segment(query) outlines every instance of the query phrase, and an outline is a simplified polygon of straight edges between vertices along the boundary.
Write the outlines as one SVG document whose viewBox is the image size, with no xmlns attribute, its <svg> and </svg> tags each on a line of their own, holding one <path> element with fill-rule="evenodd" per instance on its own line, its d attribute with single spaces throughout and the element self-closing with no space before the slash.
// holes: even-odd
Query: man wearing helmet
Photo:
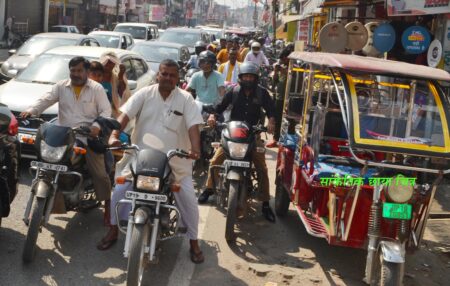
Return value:
<svg viewBox="0 0 450 286">
<path fill-rule="evenodd" d="M 201 70 L 193 75 L 188 85 L 187 91 L 191 92 L 195 90 L 197 100 L 205 104 L 216 104 L 223 96 L 225 92 L 224 83 L 224 79 L 220 73 L 214 70 L 216 63 L 216 58 L 214 54 L 210 51 L 204 51 L 199 54 L 198 60 L 199 66 Z"/>
<path fill-rule="evenodd" d="M 265 111 L 269 120 L 268 129 L 268 133 L 273 133 L 275 127 L 274 108 L 274 104 L 267 90 L 258 85 L 259 69 L 254 63 L 246 62 L 241 65 L 238 79 L 239 85 L 233 90 L 227 93 L 220 104 L 216 106 L 216 113 L 221 114 L 231 105 L 230 121 L 246 121 L 250 126 L 257 125 L 261 117 L 261 108 Z M 265 218 L 271 222 L 275 222 L 275 217 L 269 205 L 270 195 L 269 179 L 265 159 L 265 153 L 254 152 L 252 160 L 257 172 L 261 183 L 260 188 L 260 199 L 263 203 L 262 212 Z M 213 176 L 217 177 L 217 172 L 211 173 L 211 168 L 209 171 L 205 189 L 198 199 L 199 203 L 206 203 L 210 195 L 213 194 Z M 210 166 L 221 165 L 225 159 L 225 153 L 221 146 L 216 152 L 211 160 Z M 214 114 L 211 114 L 208 120 L 209 125 L 214 125 L 216 118 Z M 257 145 L 259 146 L 263 143 L 258 138 Z"/>
<path fill-rule="evenodd" d="M 187 67 L 188 69 L 193 68 L 197 69 L 199 68 L 198 61 L 198 56 L 199 54 L 207 49 L 207 44 L 202 41 L 197 41 L 195 44 L 195 54 L 191 56 L 187 64 Z"/>
<path fill-rule="evenodd" d="M 256 41 L 251 44 L 251 50 L 246 56 L 244 60 L 244 62 L 251 62 L 255 64 L 259 67 L 263 65 L 268 66 L 269 62 L 261 50 L 261 44 Z"/>
</svg>

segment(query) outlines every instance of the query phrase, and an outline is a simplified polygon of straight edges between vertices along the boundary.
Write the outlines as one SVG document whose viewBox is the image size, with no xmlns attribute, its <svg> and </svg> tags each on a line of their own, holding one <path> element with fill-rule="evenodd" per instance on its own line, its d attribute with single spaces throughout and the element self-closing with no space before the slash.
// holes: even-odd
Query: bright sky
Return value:
<svg viewBox="0 0 450 286">
<path fill-rule="evenodd" d="M 251 0 L 215 0 L 215 2 L 220 4 L 230 6 L 231 8 L 232 9 L 237 8 L 241 8 L 246 6 L 251 2 L 252 7 L 254 4 L 255 3 Z M 265 4 L 266 0 L 261 0 L 259 1 L 263 3 L 261 4 L 260 2 L 259 5 Z"/>
</svg>

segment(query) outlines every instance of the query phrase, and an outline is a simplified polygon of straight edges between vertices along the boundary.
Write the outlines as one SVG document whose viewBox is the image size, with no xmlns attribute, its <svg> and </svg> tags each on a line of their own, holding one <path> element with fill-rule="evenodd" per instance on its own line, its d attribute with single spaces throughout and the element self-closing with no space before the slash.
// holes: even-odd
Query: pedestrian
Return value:
<svg viewBox="0 0 450 286">
<path fill-rule="evenodd" d="M 117 120 L 121 123 L 121 130 L 125 128 L 129 121 L 135 119 L 135 125 L 131 137 L 132 143 L 138 145 L 140 149 L 153 148 L 165 153 L 172 149 L 178 149 L 189 150 L 192 159 L 198 159 L 200 155 L 200 137 L 198 124 L 202 124 L 203 120 L 191 95 L 176 86 L 179 80 L 179 66 L 174 60 L 166 59 L 161 62 L 157 76 L 158 83 L 144 88 L 139 91 L 120 109 L 122 113 Z M 177 206 L 181 214 L 181 226 L 187 228 L 187 236 L 190 240 L 190 253 L 192 262 L 201 263 L 205 260 L 197 241 L 198 232 L 199 212 L 192 180 L 192 161 L 184 159 L 174 158 L 169 162 L 176 181 L 181 187 L 181 191 L 174 193 Z M 98 245 L 99 250 L 106 250 L 117 240 L 118 234 L 117 222 L 113 211 L 111 215 L 111 228 Z M 131 183 L 115 186 L 112 199 L 113 203 L 124 197 L 126 191 L 132 189 Z M 109 143 L 114 146 L 121 145 L 118 137 L 120 131 L 113 131 Z M 133 156 L 127 154 L 122 160 L 130 162 Z M 125 165 L 119 162 L 117 167 Z"/>
<path fill-rule="evenodd" d="M 4 32 L 3 37 L 2 39 L 7 42 L 9 35 L 12 30 L 13 22 L 13 16 L 12 18 L 11 16 L 6 19 L 4 27 Z"/>
<path fill-rule="evenodd" d="M 99 125 L 93 121 L 99 116 L 106 117 L 111 117 L 111 106 L 108 101 L 104 88 L 98 83 L 88 78 L 88 72 L 90 68 L 90 62 L 83 57 L 74 57 L 69 62 L 70 78 L 60 81 L 53 86 L 51 91 L 47 93 L 39 99 L 25 111 L 20 114 L 23 119 L 33 115 L 38 116 L 53 104 L 58 103 L 58 124 L 67 127 L 71 127 L 90 126 L 90 137 L 98 137 L 100 130 Z M 87 167 L 92 179 L 97 201 L 105 201 L 105 210 L 104 223 L 108 225 L 109 217 L 109 209 L 106 205 L 111 196 L 111 184 L 109 176 L 106 171 L 104 156 L 103 154 L 94 152 L 88 145 L 87 149 L 86 160 Z"/>
</svg>

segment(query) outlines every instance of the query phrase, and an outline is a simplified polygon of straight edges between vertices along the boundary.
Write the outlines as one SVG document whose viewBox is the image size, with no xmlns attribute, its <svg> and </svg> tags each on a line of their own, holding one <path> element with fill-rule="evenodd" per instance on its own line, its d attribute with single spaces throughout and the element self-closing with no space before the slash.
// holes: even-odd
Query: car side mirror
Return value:
<svg viewBox="0 0 450 286">
<path fill-rule="evenodd" d="M 135 90 L 137 87 L 137 81 L 132 80 L 128 80 L 128 85 L 130 90 Z"/>
<path fill-rule="evenodd" d="M 153 38 L 151 32 L 152 31 L 148 31 L 148 38 L 147 36 L 148 39 L 146 40 L 151 40 Z"/>
<path fill-rule="evenodd" d="M 8 51 L 8 54 L 11 56 L 15 54 L 16 54 L 17 50 L 16 49 L 12 49 Z"/>
</svg>

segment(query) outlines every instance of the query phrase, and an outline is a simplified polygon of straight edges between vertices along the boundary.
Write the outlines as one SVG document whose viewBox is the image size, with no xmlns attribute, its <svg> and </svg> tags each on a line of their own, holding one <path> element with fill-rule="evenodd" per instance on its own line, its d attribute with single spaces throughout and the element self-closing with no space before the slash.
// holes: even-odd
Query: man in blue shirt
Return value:
<svg viewBox="0 0 450 286">
<path fill-rule="evenodd" d="M 195 55 L 192 55 L 187 63 L 187 68 L 190 69 L 190 68 L 199 69 L 198 60 L 198 56 L 199 54 L 207 49 L 207 44 L 202 41 L 197 41 L 195 44 Z"/>
<path fill-rule="evenodd" d="M 192 92 L 194 89 L 196 93 L 196 99 L 204 104 L 215 104 L 221 101 L 225 93 L 224 80 L 223 76 L 218 72 L 214 70 L 216 63 L 216 57 L 213 52 L 208 51 L 204 51 L 199 54 L 198 60 L 201 70 L 193 75 L 188 85 L 187 91 Z"/>
</svg>

